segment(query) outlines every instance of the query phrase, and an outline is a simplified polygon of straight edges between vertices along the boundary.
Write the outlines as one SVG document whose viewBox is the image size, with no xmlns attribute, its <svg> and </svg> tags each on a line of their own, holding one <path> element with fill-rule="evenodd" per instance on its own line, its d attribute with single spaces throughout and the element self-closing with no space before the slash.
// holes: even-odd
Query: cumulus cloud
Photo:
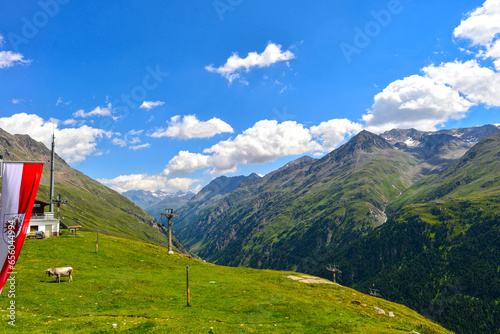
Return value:
<svg viewBox="0 0 500 334">
<path fill-rule="evenodd" d="M 186 178 L 172 178 L 167 181 L 168 188 L 174 190 L 179 190 L 186 191 L 195 183 L 200 181 L 196 179 Z"/>
<path fill-rule="evenodd" d="M 464 62 L 457 61 L 453 62 L 443 63 L 438 66 L 432 65 L 424 68 L 423 72 L 429 77 L 439 84 L 443 84 L 448 85 L 454 89 L 465 95 L 467 99 L 475 103 L 483 103 L 490 106 L 500 106 L 500 73 L 485 67 L 481 67 L 477 60 L 471 60 Z"/>
<path fill-rule="evenodd" d="M 241 79 L 240 71 L 249 72 L 251 68 L 256 67 L 262 68 L 263 67 L 268 67 L 278 62 L 287 61 L 295 58 L 295 55 L 289 50 L 283 52 L 281 49 L 281 45 L 270 42 L 262 53 L 252 52 L 248 53 L 247 57 L 243 58 L 239 57 L 238 53 L 233 53 L 228 59 L 224 65 L 217 68 L 215 68 L 213 64 L 206 66 L 205 69 L 210 72 L 219 74 L 231 83 L 236 79 Z"/>
<path fill-rule="evenodd" d="M 465 116 L 471 106 L 483 103 L 486 107 L 500 106 L 500 0 L 486 0 L 482 6 L 466 14 L 458 27 L 452 32 L 455 38 L 470 40 L 475 49 L 475 54 L 467 49 L 467 55 L 474 56 L 473 60 L 448 62 L 437 65 L 433 64 L 422 69 L 424 76 L 414 75 L 391 83 L 380 93 L 375 96 L 373 106 L 363 117 L 369 131 L 378 132 L 398 127 L 403 128 L 413 127 L 422 130 L 435 130 L 437 125 L 442 124 L 450 119 L 459 119 Z M 492 58 L 495 67 L 490 67 L 481 64 L 480 59 Z"/>
<path fill-rule="evenodd" d="M 346 137 L 356 134 L 361 131 L 363 127 L 361 124 L 353 122 L 347 119 L 333 119 L 322 123 L 318 126 L 314 126 L 310 128 L 310 132 L 321 140 L 323 144 L 323 151 L 330 151 L 334 149 L 346 139 Z"/>
<path fill-rule="evenodd" d="M 222 141 L 205 150 L 201 153 L 194 153 L 187 151 L 181 151 L 173 158 L 169 162 L 164 171 L 164 175 L 186 175 L 196 170 L 210 168 L 210 174 L 219 174 L 235 172 L 239 164 L 261 164 L 272 161 L 284 156 L 296 155 L 320 151 L 331 150 L 344 140 L 345 136 L 361 131 L 361 125 L 347 120 L 334 120 L 323 123 L 319 126 L 308 129 L 294 121 L 288 121 L 281 123 L 275 120 L 262 120 L 233 139 Z M 319 138 L 324 142 L 323 146 L 313 139 L 313 135 Z M 335 134 L 327 133 L 334 130 Z"/>
<path fill-rule="evenodd" d="M 166 129 L 161 128 L 155 131 L 151 136 L 156 138 L 165 137 L 170 137 L 182 139 L 203 138 L 209 138 L 221 133 L 233 133 L 234 131 L 230 125 L 223 121 L 215 117 L 207 121 L 199 121 L 196 117 L 196 115 L 190 115 L 184 116 L 181 120 L 181 116 L 179 115 L 172 117 L 168 123 L 168 128 Z"/>
<path fill-rule="evenodd" d="M 209 166 L 208 159 L 209 161 L 209 156 L 197 153 L 192 153 L 188 151 L 181 151 L 170 160 L 166 168 L 163 173 L 166 175 L 186 175 L 196 170 L 204 168 Z"/>
<path fill-rule="evenodd" d="M 467 14 L 465 19 L 463 19 L 458 27 L 454 29 L 453 35 L 456 37 L 466 38 L 472 41 L 473 45 L 487 45 L 495 39 L 500 31 L 500 2 L 497 0 L 486 0 L 481 7 L 478 8 Z"/>
<path fill-rule="evenodd" d="M 486 0 L 482 6 L 469 13 L 465 19 L 461 23 L 454 31 L 454 36 L 457 37 L 470 40 L 473 46 L 481 48 L 477 56 L 485 59 L 488 58 L 492 58 L 495 66 L 498 71 L 500 71 L 500 2 L 497 0 Z"/>
<path fill-rule="evenodd" d="M 139 190 L 152 191 L 152 192 L 160 190 L 167 188 L 167 178 L 162 175 L 134 174 L 130 175 L 121 175 L 115 178 L 111 179 L 98 179 L 98 181 L 104 184 L 121 193 L 125 192 L 129 190 Z"/>
<path fill-rule="evenodd" d="M 10 68 L 11 67 L 15 65 L 24 64 L 30 64 L 32 60 L 25 60 L 23 55 L 19 53 L 17 53 L 10 51 L 0 51 L 0 69 Z"/>
<path fill-rule="evenodd" d="M 247 163 L 261 164 L 266 162 L 273 161 L 282 156 L 295 155 L 321 150 L 321 145 L 312 140 L 312 136 L 309 130 L 294 121 L 288 121 L 280 123 L 274 120 L 263 120 L 256 123 L 253 127 L 246 130 L 235 138 L 220 142 L 213 146 L 204 150 L 205 154 L 212 154 L 209 159 L 209 163 L 213 168 L 212 173 L 217 174 L 236 171 L 238 164 Z"/>
<path fill-rule="evenodd" d="M 156 107 L 161 106 L 165 104 L 165 102 L 161 101 L 143 101 L 143 102 L 140 107 L 141 109 L 145 109 L 148 111 Z"/>
<path fill-rule="evenodd" d="M 0 128 L 12 134 L 25 134 L 29 135 L 34 139 L 43 143 L 49 148 L 51 145 L 52 132 L 54 131 L 56 139 L 56 152 L 70 164 L 76 162 L 85 160 L 87 156 L 97 153 L 97 140 L 104 137 L 110 138 L 112 133 L 99 129 L 90 127 L 85 125 L 78 128 L 72 128 L 58 129 L 58 121 L 53 119 L 46 121 L 37 115 L 33 114 L 20 113 L 7 117 L 0 118 Z"/>
<path fill-rule="evenodd" d="M 131 174 L 129 175 L 121 175 L 112 179 L 98 179 L 99 182 L 121 193 L 131 190 L 141 190 L 154 192 L 159 190 L 166 191 L 179 191 L 177 190 L 187 191 L 191 186 L 200 181 L 196 179 L 186 178 L 175 178 L 169 179 L 164 175 Z M 200 185 L 195 188 L 198 189 Z"/>
<path fill-rule="evenodd" d="M 79 117 L 84 118 L 96 116 L 101 116 L 99 117 L 106 116 L 111 116 L 112 114 L 112 104 L 108 103 L 106 107 L 102 107 L 98 106 L 93 110 L 89 112 L 85 112 L 82 108 L 73 114 L 73 117 Z"/>
<path fill-rule="evenodd" d="M 450 119 L 458 119 L 463 118 L 470 107 L 474 104 L 461 96 L 459 92 L 443 84 L 436 83 L 433 79 L 417 75 L 413 75 L 402 80 L 395 81 L 390 84 L 380 93 L 375 96 L 373 105 L 367 114 L 363 115 L 363 120 L 366 122 L 367 130 L 378 133 L 395 128 L 416 128 L 422 130 L 432 131 L 436 130 L 436 126 L 445 122 Z"/>
</svg>

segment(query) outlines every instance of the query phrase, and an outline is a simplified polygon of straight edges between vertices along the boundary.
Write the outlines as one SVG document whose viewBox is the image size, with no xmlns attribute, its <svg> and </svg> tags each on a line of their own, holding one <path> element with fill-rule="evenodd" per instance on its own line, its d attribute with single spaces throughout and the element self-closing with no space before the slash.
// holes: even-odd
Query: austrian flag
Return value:
<svg viewBox="0 0 500 334">
<path fill-rule="evenodd" d="M 36 196 L 43 167 L 43 163 L 9 162 L 5 162 L 3 168 L 3 176 L 2 191 L 0 211 L 0 263 L 1 267 L 0 278 L 0 292 L 13 269 L 23 245 L 29 225 L 30 217 Z"/>
</svg>

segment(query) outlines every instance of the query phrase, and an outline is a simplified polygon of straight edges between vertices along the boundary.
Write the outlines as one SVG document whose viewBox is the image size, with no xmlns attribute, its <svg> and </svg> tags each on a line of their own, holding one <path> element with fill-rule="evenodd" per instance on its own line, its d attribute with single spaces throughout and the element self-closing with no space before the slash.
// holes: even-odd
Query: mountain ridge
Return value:
<svg viewBox="0 0 500 334">
<path fill-rule="evenodd" d="M 187 246 L 197 251 L 200 256 L 220 264 L 241 265 L 263 268 L 282 268 L 290 259 L 280 264 L 280 259 L 273 256 L 271 251 L 275 243 L 285 248 L 284 244 L 291 241 L 294 234 L 311 234 L 316 228 L 315 220 L 325 220 L 325 229 L 321 231 L 320 244 L 343 245 L 385 222 L 384 210 L 389 201 L 397 196 L 411 181 L 404 170 L 415 163 L 412 158 L 395 150 L 381 137 L 364 131 L 338 149 L 318 160 L 308 159 L 287 165 L 265 176 L 254 184 L 242 186 L 215 205 L 197 212 L 199 220 L 183 226 L 190 227 L 178 229 L 178 235 Z M 298 247 L 283 252 L 297 259 Z M 354 210 L 355 205 L 363 207 L 363 214 Z M 369 184 L 378 189 L 376 193 L 371 193 Z M 376 177 L 370 174 L 373 168 L 377 168 Z M 281 231 L 274 238 L 272 230 Z M 388 179 L 385 175 L 398 175 Z M 355 237 L 349 231 L 355 229 Z M 260 246 L 254 249 L 256 240 Z M 335 205 L 326 205 L 326 203 L 338 203 Z M 301 270 L 300 266 L 292 268 Z"/>
</svg>

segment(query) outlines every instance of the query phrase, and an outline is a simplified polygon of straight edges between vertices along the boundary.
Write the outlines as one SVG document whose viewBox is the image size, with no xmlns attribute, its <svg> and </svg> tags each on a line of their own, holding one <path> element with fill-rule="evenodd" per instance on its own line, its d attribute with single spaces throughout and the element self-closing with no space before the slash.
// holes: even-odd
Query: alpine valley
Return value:
<svg viewBox="0 0 500 334">
<path fill-rule="evenodd" d="M 247 177 L 220 177 L 215 179 L 176 212 L 181 216 L 174 225 L 177 237 L 189 250 L 207 261 L 223 265 L 298 271 L 330 278 L 332 274 L 326 270 L 326 265 L 337 265 L 341 272 L 341 283 L 365 292 L 375 288 L 384 298 L 404 304 L 458 333 L 500 333 L 500 159 L 500 130 L 495 124 L 476 127 L 429 132 L 396 129 L 377 135 L 363 130 L 342 146 L 319 159 L 302 157 L 263 177 L 253 174 Z"/>
</svg>

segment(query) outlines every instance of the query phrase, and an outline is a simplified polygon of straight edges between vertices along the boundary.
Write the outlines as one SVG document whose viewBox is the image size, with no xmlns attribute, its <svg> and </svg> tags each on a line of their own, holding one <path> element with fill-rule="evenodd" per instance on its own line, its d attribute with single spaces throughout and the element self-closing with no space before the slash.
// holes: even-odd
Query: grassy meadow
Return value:
<svg viewBox="0 0 500 334">
<path fill-rule="evenodd" d="M 451 333 L 404 306 L 362 294 L 349 288 L 331 284 L 309 284 L 291 280 L 288 275 L 302 275 L 296 273 L 217 266 L 177 254 L 169 255 L 167 249 L 147 243 L 103 235 L 99 235 L 99 250 L 95 252 L 96 233 L 80 232 L 77 236 L 65 235 L 55 238 L 40 240 L 26 240 L 16 268 L 15 283 L 15 298 L 8 298 L 8 285 L 0 296 L 0 333 L 7 333 L 241 333 L 408 333 L 414 330 L 423 334 Z M 73 282 L 68 282 L 68 277 L 63 277 L 60 284 L 45 274 L 45 269 L 68 265 L 74 268 Z M 190 271 L 191 307 L 186 307 L 186 269 L 189 265 Z M 8 324 L 7 309 L 11 300 L 15 300 L 15 327 Z M 377 314 L 373 307 L 378 307 L 395 314 L 394 318 Z M 353 304 L 354 299 L 367 306 Z"/>
</svg>

